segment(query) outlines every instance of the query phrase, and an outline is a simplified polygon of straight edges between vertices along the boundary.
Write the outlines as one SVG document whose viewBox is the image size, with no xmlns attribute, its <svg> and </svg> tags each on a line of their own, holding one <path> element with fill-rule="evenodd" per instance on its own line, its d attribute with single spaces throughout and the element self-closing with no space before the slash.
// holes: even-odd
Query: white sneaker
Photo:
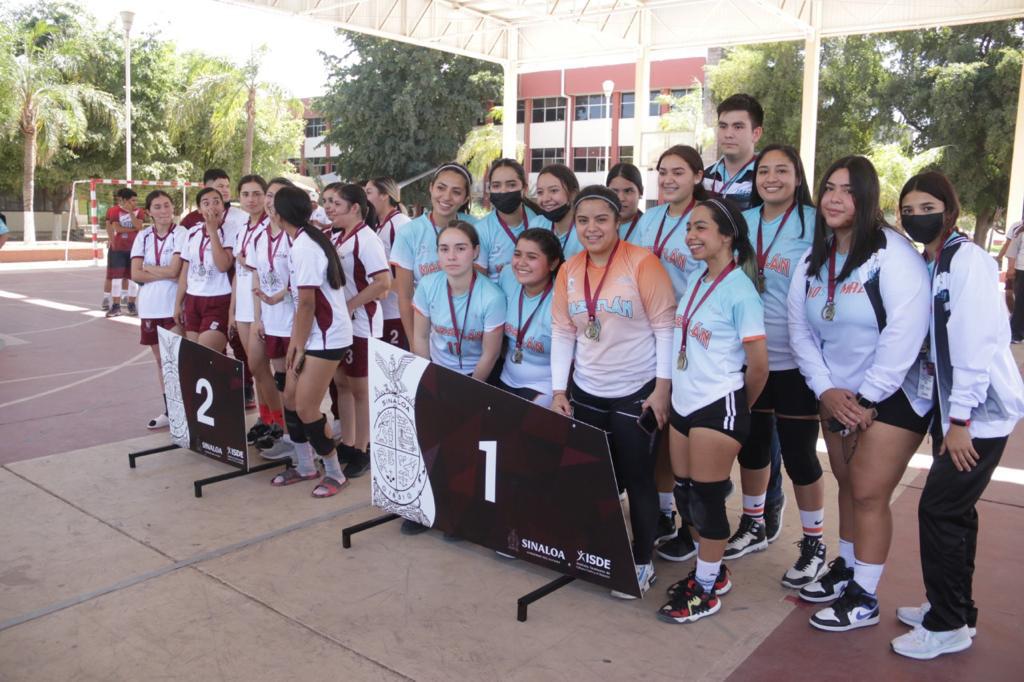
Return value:
<svg viewBox="0 0 1024 682">
<path fill-rule="evenodd" d="M 259 450 L 261 457 L 268 460 L 275 461 L 282 460 L 290 457 L 294 449 L 293 444 L 287 435 L 275 441 L 271 448 Z"/>
<path fill-rule="evenodd" d="M 920 607 L 899 607 L 896 612 L 898 620 L 906 625 L 915 628 L 922 626 L 924 618 L 927 613 L 930 609 L 930 602 L 924 602 Z M 973 639 L 977 633 L 976 627 L 968 627 L 969 636 Z"/>
<path fill-rule="evenodd" d="M 641 595 L 645 594 L 655 582 L 656 578 L 653 563 L 649 563 L 641 565 L 637 565 L 636 570 L 638 582 L 640 587 Z M 612 590 L 611 596 L 623 599 L 631 600 L 637 597 L 616 590 Z"/>
<path fill-rule="evenodd" d="M 805 536 L 796 543 L 800 549 L 800 554 L 793 567 L 787 570 L 781 581 L 783 585 L 792 589 L 799 589 L 816 581 L 825 569 L 826 553 L 826 545 L 817 537 L 811 537 Z"/>
<path fill-rule="evenodd" d="M 973 644 L 966 625 L 958 629 L 944 632 L 933 632 L 921 627 L 917 627 L 907 633 L 896 638 L 891 641 L 891 647 L 895 653 L 908 657 L 920 660 L 929 660 L 943 654 L 959 652 L 968 649 Z"/>
<path fill-rule="evenodd" d="M 162 414 L 150 420 L 147 424 L 148 429 L 152 430 L 169 427 L 169 419 L 166 414 Z"/>
</svg>

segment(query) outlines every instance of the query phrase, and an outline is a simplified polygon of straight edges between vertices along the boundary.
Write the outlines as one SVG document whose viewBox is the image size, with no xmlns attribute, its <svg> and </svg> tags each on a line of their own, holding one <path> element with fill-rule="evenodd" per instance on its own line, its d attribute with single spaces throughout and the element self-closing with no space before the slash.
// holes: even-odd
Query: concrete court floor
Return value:
<svg viewBox="0 0 1024 682">
<path fill-rule="evenodd" d="M 981 631 L 972 650 L 926 663 L 906 661 L 888 651 L 887 640 L 903 631 L 892 615 L 894 606 L 922 601 L 914 509 L 925 472 L 909 469 L 895 497 L 896 535 L 882 590 L 883 624 L 848 634 L 819 633 L 805 624 L 813 609 L 799 604 L 777 581 L 791 560 L 800 529 L 791 505 L 782 537 L 766 552 L 733 563 L 735 588 L 718 616 L 687 627 L 661 624 L 653 616 L 666 587 L 690 568 L 658 561 L 659 583 L 643 601 L 622 602 L 589 584 L 576 582 L 533 605 L 528 623 L 515 622 L 515 599 L 556 576 L 540 567 L 503 560 L 468 542 L 445 543 L 436 532 L 405 539 L 394 522 L 356 536 L 351 550 L 340 547 L 340 528 L 377 515 L 368 504 L 368 478 L 356 480 L 340 495 L 324 502 L 308 496 L 312 484 L 271 490 L 268 472 L 210 486 L 201 500 L 193 498 L 191 480 L 226 471 L 222 465 L 180 450 L 141 459 L 137 470 L 127 468 L 127 451 L 166 443 L 165 433 L 138 435 L 157 404 L 150 358 L 140 355 L 134 325 L 89 317 L 84 310 L 57 310 L 2 295 L 6 292 L 82 308 L 95 307 L 100 272 L 88 269 L 74 272 L 0 274 L 0 456 L 0 680 L 201 680 L 526 679 L 851 679 L 852 674 L 896 680 L 1019 680 L 1024 662 L 1021 591 L 1008 588 L 1024 554 L 1019 543 L 1024 486 L 994 481 L 979 508 L 982 524 L 976 585 Z M 1002 463 L 1011 474 L 1024 469 L 1024 439 L 1016 433 Z M 827 519 L 835 519 L 834 486 L 829 476 Z M 834 524 L 825 537 L 834 548 Z"/>
</svg>

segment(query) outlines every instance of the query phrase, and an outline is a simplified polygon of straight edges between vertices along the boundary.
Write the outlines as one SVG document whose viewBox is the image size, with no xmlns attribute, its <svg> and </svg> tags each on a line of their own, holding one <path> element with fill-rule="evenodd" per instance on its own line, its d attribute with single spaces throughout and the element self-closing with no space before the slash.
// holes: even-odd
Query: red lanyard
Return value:
<svg viewBox="0 0 1024 682">
<path fill-rule="evenodd" d="M 724 183 L 720 190 L 716 190 L 717 193 L 724 196 L 729 187 L 742 175 L 744 169 L 757 159 L 757 153 L 747 162 L 741 166 L 739 170 L 729 181 Z M 725 171 L 724 158 L 722 162 L 722 170 Z M 718 182 L 722 182 L 720 180 L 716 180 L 716 186 Z"/>
<path fill-rule="evenodd" d="M 400 212 L 396 209 L 393 209 L 384 219 L 380 221 L 378 226 L 377 233 L 381 234 L 391 222 L 391 220 Z"/>
<path fill-rule="evenodd" d="M 549 281 L 540 298 L 534 310 L 527 319 L 524 324 L 522 320 L 523 310 L 523 305 L 525 294 L 525 287 L 521 288 L 519 297 L 518 308 L 518 328 L 516 334 L 516 342 L 515 349 L 521 350 L 526 333 L 533 319 L 537 312 L 542 306 L 546 298 L 551 291 L 553 286 L 553 282 Z"/>
<path fill-rule="evenodd" d="M 571 235 L 576 229 L 574 221 L 570 227 L 568 231 L 565 233 L 564 237 L 559 235 L 556 231 L 556 227 L 555 223 L 551 223 L 551 231 L 556 237 L 559 241 L 564 252 L 565 248 L 566 248 Z"/>
<path fill-rule="evenodd" d="M 600 294 L 601 290 L 609 272 L 616 252 L 622 241 L 617 241 L 610 254 L 601 278 L 592 297 L 591 292 L 589 277 L 590 255 L 587 251 L 585 264 L 584 285 L 584 289 L 585 303 L 588 316 L 588 322 L 593 324 L 596 319 L 596 307 Z"/>
<path fill-rule="evenodd" d="M 756 246 L 757 252 L 758 278 L 759 288 L 763 286 L 764 278 L 764 271 L 766 266 L 769 253 L 782 232 L 785 225 L 797 204 L 795 200 L 785 212 L 780 223 L 777 231 L 766 250 L 763 249 L 763 207 L 759 214 L 759 220 Z"/>
<path fill-rule="evenodd" d="M 274 271 L 274 262 L 285 232 L 283 229 L 278 233 L 277 237 L 273 237 L 271 233 L 271 228 L 269 225 L 266 229 L 267 241 L 267 249 L 270 273 Z"/>
<path fill-rule="evenodd" d="M 689 325 L 693 317 L 715 289 L 725 277 L 737 267 L 735 262 L 731 261 L 716 278 L 691 312 L 691 308 L 693 304 L 700 287 L 700 283 L 707 274 L 707 270 L 697 282 L 689 299 L 686 307 L 683 313 L 681 325 L 682 327 L 682 335 L 680 347 L 680 369 L 685 369 L 685 357 L 687 342 Z"/>
<path fill-rule="evenodd" d="M 622 239 L 627 242 L 635 229 L 641 216 L 642 215 L 640 211 L 637 211 L 632 220 L 630 225 Z"/>
<path fill-rule="evenodd" d="M 828 258 L 828 270 L 827 299 L 821 313 L 822 317 L 825 321 L 832 321 L 835 316 L 835 292 L 837 283 L 836 276 L 836 263 L 837 241 L 833 236 L 833 241 Z"/>
<path fill-rule="evenodd" d="M 501 216 L 502 215 L 496 209 L 495 214 L 500 225 L 513 244 L 513 245 L 517 242 L 517 238 Z M 528 218 L 525 208 L 523 211 L 523 230 L 530 228 L 529 227 L 528 222 Z"/>
<path fill-rule="evenodd" d="M 202 234 L 199 246 L 199 260 L 201 265 L 204 265 L 205 253 L 206 244 L 210 241 L 208 233 L 207 234 L 205 223 L 202 229 Z M 218 228 L 218 233 L 220 236 L 220 228 Z"/>
<path fill-rule="evenodd" d="M 669 240 L 674 233 L 692 210 L 696 203 L 696 199 L 691 199 L 690 203 L 663 240 L 661 240 L 662 231 L 666 220 L 668 216 L 668 209 L 664 213 L 656 235 L 654 241 L 653 253 L 656 257 L 660 258 Z"/>
<path fill-rule="evenodd" d="M 258 231 L 259 225 L 267 218 L 266 213 L 263 213 L 257 221 L 254 227 L 251 224 L 251 217 L 247 220 L 246 227 L 246 231 L 243 237 L 240 253 L 244 258 L 247 254 L 247 248 L 250 243 L 255 237 Z"/>
<path fill-rule="evenodd" d="M 176 225 L 172 224 L 162 239 L 157 233 L 155 225 L 153 229 L 154 244 L 155 264 L 157 266 L 161 266 L 161 257 L 163 249 L 166 244 L 166 239 L 173 234 Z"/>
<path fill-rule="evenodd" d="M 472 272 L 472 276 L 464 315 L 462 327 L 458 326 L 457 319 L 452 292 L 451 284 L 447 281 L 447 294 L 454 334 L 456 339 L 455 348 L 459 358 L 460 370 L 462 367 L 462 340 L 465 334 L 465 330 L 468 318 L 473 291 L 477 275 L 475 267 Z"/>
</svg>

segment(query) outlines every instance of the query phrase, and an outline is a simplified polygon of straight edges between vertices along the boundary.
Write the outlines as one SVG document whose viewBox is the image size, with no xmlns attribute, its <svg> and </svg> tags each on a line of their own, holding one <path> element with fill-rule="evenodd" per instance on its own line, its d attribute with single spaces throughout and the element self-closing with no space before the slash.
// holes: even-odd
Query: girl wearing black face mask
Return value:
<svg viewBox="0 0 1024 682">
<path fill-rule="evenodd" d="M 488 172 L 488 184 L 489 200 L 494 209 L 476 224 L 480 242 L 480 257 L 477 263 L 486 268 L 487 276 L 497 284 L 502 269 L 511 262 L 516 242 L 523 231 L 529 228 L 543 227 L 550 229 L 551 221 L 538 215 L 540 208 L 527 197 L 527 175 L 522 165 L 513 159 L 501 158 L 493 162 Z"/>
<path fill-rule="evenodd" d="M 580 190 L 578 181 L 573 171 L 563 164 L 555 163 L 544 167 L 539 174 L 536 187 L 537 199 L 543 216 L 551 222 L 551 228 L 560 242 L 564 255 L 567 260 L 584 249 L 576 233 L 573 208 L 576 197 Z"/>
<path fill-rule="evenodd" d="M 891 641 L 895 653 L 924 660 L 970 648 L 978 614 L 972 598 L 972 581 L 978 530 L 977 504 L 1000 460 L 1010 432 L 1024 412 L 1024 383 L 1009 348 L 1010 331 L 999 289 L 997 265 L 989 254 L 955 229 L 960 206 L 954 189 L 944 174 L 928 172 L 910 178 L 900 195 L 901 223 L 908 236 L 925 245 L 925 257 L 931 272 L 932 313 L 928 341 L 929 376 L 925 380 L 935 400 L 932 434 L 934 458 L 919 503 L 920 555 L 927 602 L 919 607 L 898 608 L 897 618 L 915 629 Z"/>
</svg>

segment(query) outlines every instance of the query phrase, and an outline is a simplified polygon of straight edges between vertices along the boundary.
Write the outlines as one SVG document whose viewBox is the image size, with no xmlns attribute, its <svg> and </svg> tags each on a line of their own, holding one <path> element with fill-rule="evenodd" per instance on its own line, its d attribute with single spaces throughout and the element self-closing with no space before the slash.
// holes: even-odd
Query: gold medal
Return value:
<svg viewBox="0 0 1024 682">
<path fill-rule="evenodd" d="M 677 369 L 681 371 L 685 370 L 687 367 L 687 358 L 685 350 L 680 350 L 677 360 Z"/>
<path fill-rule="evenodd" d="M 835 317 L 835 303 L 829 300 L 825 305 L 821 313 L 822 317 L 825 321 L 833 321 Z"/>
<path fill-rule="evenodd" d="M 521 347 L 515 347 L 512 358 L 513 363 L 517 364 L 521 364 L 523 360 L 523 352 Z"/>
<path fill-rule="evenodd" d="M 756 287 L 758 292 L 762 294 L 766 292 L 766 276 L 762 273 L 758 273 L 757 278 Z"/>
<path fill-rule="evenodd" d="M 592 318 L 585 329 L 585 337 L 593 341 L 599 341 L 600 331 L 601 328 L 600 323 L 596 318 Z"/>
</svg>

